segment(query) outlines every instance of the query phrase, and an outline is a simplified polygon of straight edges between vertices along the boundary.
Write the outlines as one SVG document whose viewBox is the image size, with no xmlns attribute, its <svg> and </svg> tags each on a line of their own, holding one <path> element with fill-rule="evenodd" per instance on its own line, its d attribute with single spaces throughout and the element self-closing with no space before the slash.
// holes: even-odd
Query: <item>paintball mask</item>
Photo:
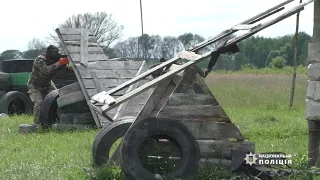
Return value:
<svg viewBox="0 0 320 180">
<path fill-rule="evenodd" d="M 46 54 L 47 60 L 49 64 L 52 64 L 58 62 L 60 59 L 61 58 L 65 57 L 67 55 L 63 55 L 59 53 L 59 49 L 55 46 L 54 45 L 50 45 L 47 47 Z"/>
</svg>

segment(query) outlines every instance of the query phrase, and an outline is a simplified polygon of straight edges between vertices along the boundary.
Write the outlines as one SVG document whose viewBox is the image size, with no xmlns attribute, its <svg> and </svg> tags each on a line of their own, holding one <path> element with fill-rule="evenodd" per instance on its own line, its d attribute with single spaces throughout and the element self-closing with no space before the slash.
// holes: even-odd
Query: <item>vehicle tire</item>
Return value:
<svg viewBox="0 0 320 180">
<path fill-rule="evenodd" d="M 45 97 L 40 107 L 40 111 L 39 120 L 43 128 L 49 128 L 53 126 L 51 125 L 57 122 L 58 122 L 59 117 L 58 116 L 58 111 L 57 100 L 59 96 L 58 91 L 59 90 L 53 90 Z"/>
<path fill-rule="evenodd" d="M 156 135 L 160 135 L 164 137 L 167 137 L 176 142 L 176 143 L 180 148 L 182 158 L 182 162 L 180 167 L 176 170 L 168 174 L 165 174 L 161 177 L 164 179 L 173 179 L 187 177 L 192 177 L 196 175 L 199 166 L 200 154 L 199 145 L 197 141 L 190 131 L 185 125 L 178 121 L 162 118 L 150 117 L 136 124 L 129 130 L 124 138 L 123 138 L 120 150 L 120 162 L 121 168 L 125 173 L 129 175 L 134 179 L 155 179 L 155 173 L 151 172 L 144 167 L 143 166 L 139 157 L 140 147 L 143 141 Z"/>
<path fill-rule="evenodd" d="M 61 97 L 67 94 L 74 92 L 81 91 L 81 88 L 79 83 L 77 82 L 75 83 L 73 83 L 64 87 L 63 87 L 58 90 L 59 92 L 59 96 Z"/>
<path fill-rule="evenodd" d="M 112 145 L 119 139 L 123 137 L 131 125 L 133 123 L 134 119 L 124 119 L 111 123 L 104 127 L 97 135 L 94 140 L 92 148 L 93 164 L 96 166 L 101 166 L 107 163 L 109 159 L 109 155 Z"/>
<path fill-rule="evenodd" d="M 57 103 L 59 108 L 62 108 L 66 106 L 71 105 L 78 102 L 84 101 L 86 100 L 84 96 L 82 91 L 77 91 L 75 92 L 69 93 L 65 95 L 61 96 L 59 96 L 58 100 L 57 98 Z"/>
<path fill-rule="evenodd" d="M 1 91 L 5 91 L 9 90 L 9 74 L 1 72 L 0 73 L 0 89 Z"/>
<path fill-rule="evenodd" d="M 95 125 L 95 122 L 93 117 L 91 113 L 89 112 L 85 113 L 75 113 L 61 114 L 60 117 L 60 123 L 63 124 L 71 124 L 88 125 Z"/>
<path fill-rule="evenodd" d="M 80 102 L 79 102 L 66 106 L 62 108 L 60 108 L 61 113 L 66 114 L 70 113 L 74 113 L 83 112 L 81 113 L 87 112 L 91 112 L 89 108 L 89 106 L 88 106 L 86 101 L 82 101 Z"/>
<path fill-rule="evenodd" d="M 0 98 L 0 113 L 5 113 L 9 115 L 18 114 L 18 115 L 23 114 L 32 114 L 33 108 L 33 104 L 30 99 L 27 95 L 21 92 L 15 91 L 9 91 Z"/>
</svg>

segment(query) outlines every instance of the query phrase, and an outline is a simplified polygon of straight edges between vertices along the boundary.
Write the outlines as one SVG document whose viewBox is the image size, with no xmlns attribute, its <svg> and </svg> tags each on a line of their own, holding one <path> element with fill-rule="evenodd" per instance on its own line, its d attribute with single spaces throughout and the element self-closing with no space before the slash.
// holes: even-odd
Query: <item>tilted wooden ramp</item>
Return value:
<svg viewBox="0 0 320 180">
<path fill-rule="evenodd" d="M 69 28 L 65 29 L 56 29 L 56 33 L 57 33 L 63 48 L 68 57 L 84 95 L 87 101 L 90 101 L 92 96 L 102 91 L 109 90 L 147 70 L 147 67 L 145 63 L 140 61 L 109 61 L 107 56 L 104 53 L 102 48 L 98 46 L 96 38 L 91 31 L 84 29 Z M 91 109 L 92 114 L 96 123 L 97 127 L 101 127 L 106 124 L 110 123 L 109 118 L 116 120 L 121 116 L 136 116 L 141 109 L 146 99 L 146 92 L 119 106 L 106 113 L 109 116 L 105 117 Z M 136 83 L 131 86 L 124 89 L 113 95 L 115 97 L 121 96 L 129 89 L 138 87 L 139 83 Z M 98 103 L 97 106 L 101 106 Z"/>
</svg>

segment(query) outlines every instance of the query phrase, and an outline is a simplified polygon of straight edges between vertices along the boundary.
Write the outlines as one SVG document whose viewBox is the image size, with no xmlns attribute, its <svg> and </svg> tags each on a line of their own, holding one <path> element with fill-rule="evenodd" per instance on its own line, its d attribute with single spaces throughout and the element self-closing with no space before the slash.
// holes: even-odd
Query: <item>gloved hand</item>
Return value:
<svg viewBox="0 0 320 180">
<path fill-rule="evenodd" d="M 57 62 L 61 65 L 65 65 L 69 63 L 68 58 L 64 57 L 66 58 L 62 58 Z"/>
</svg>

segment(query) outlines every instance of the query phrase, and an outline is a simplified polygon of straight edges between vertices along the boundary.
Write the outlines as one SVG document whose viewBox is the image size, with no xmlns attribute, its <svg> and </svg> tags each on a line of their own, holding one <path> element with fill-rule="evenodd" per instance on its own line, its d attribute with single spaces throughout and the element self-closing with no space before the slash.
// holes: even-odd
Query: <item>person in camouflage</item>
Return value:
<svg viewBox="0 0 320 180">
<path fill-rule="evenodd" d="M 46 54 L 41 54 L 34 60 L 32 71 L 29 78 L 27 86 L 28 86 L 28 93 L 31 100 L 34 104 L 33 117 L 34 115 L 34 126 L 40 127 L 39 114 L 40 116 L 40 105 L 45 97 L 53 90 L 57 89 L 55 85 L 52 80 L 55 74 L 61 69 L 62 65 L 68 64 L 68 58 L 61 58 L 61 53 L 60 55 L 59 50 L 56 46 L 50 45 L 47 47 Z"/>
</svg>

